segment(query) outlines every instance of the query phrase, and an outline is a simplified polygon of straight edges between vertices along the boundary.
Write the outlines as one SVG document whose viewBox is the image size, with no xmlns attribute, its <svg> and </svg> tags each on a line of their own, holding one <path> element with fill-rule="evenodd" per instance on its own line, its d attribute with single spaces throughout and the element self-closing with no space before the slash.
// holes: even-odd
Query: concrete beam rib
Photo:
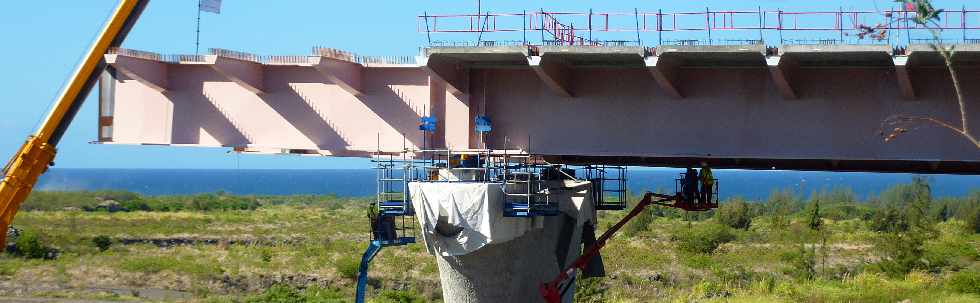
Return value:
<svg viewBox="0 0 980 303">
<path fill-rule="evenodd" d="M 661 56 L 651 56 L 644 58 L 645 65 L 659 86 L 670 96 L 680 99 L 684 97 L 677 87 L 677 77 L 679 70 L 679 63 L 674 60 L 666 60 Z"/>
<path fill-rule="evenodd" d="M 459 66 L 453 60 L 432 56 L 420 56 L 415 59 L 422 68 L 432 77 L 446 85 L 446 89 L 451 93 L 455 95 L 460 95 L 468 93 L 468 79 L 466 73 L 460 70 Z"/>
<path fill-rule="evenodd" d="M 213 55 L 208 55 L 205 60 L 215 71 L 240 85 L 246 89 L 256 94 L 263 93 L 263 69 L 260 63 Z"/>
<path fill-rule="evenodd" d="M 916 97 L 915 91 L 911 80 L 909 60 L 909 56 L 894 56 L 893 61 L 895 65 L 895 71 L 897 79 L 897 83 L 901 94 L 905 99 L 914 100 Z"/>
<path fill-rule="evenodd" d="M 784 56 L 772 56 L 766 58 L 766 63 L 776 87 L 784 98 L 789 99 L 798 99 L 798 95 L 796 91 L 793 87 L 792 78 L 794 73 L 796 73 L 798 69 L 798 64 L 793 60 Z"/>
<path fill-rule="evenodd" d="M 529 64 L 532 69 L 544 83 L 556 93 L 563 97 L 573 97 L 571 90 L 571 74 L 567 65 L 554 59 L 543 60 L 543 56 L 529 56 L 527 59 Z"/>
<path fill-rule="evenodd" d="M 111 65 L 126 76 L 135 80 L 159 92 L 163 92 L 167 90 L 168 83 L 167 80 L 167 69 L 166 64 L 161 62 L 139 58 L 116 54 L 106 54 L 105 59 L 107 64 Z"/>
<path fill-rule="evenodd" d="M 360 96 L 364 94 L 362 85 L 363 79 L 363 73 L 364 67 L 356 63 L 324 57 L 315 56 L 310 58 L 310 63 L 317 71 L 331 82 L 339 86 L 349 93 L 355 96 Z"/>
</svg>

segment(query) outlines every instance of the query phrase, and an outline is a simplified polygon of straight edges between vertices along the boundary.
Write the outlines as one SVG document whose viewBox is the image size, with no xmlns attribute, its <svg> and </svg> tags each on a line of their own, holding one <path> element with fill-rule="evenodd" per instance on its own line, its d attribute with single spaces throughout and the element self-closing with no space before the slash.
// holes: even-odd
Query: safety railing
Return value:
<svg viewBox="0 0 980 303">
<path fill-rule="evenodd" d="M 816 39 L 841 43 L 862 40 L 888 40 L 879 43 L 909 43 L 916 34 L 929 35 L 928 29 L 911 21 L 916 17 L 916 12 L 897 9 L 890 9 L 878 11 L 852 10 L 802 11 L 760 10 L 735 10 L 679 12 L 643 12 L 638 10 L 624 13 L 592 12 L 563 12 L 527 11 L 519 13 L 497 13 L 442 15 L 418 15 L 417 31 L 430 35 L 437 33 L 520 33 L 524 44 L 541 45 L 555 44 L 576 45 L 605 45 L 597 35 L 607 33 L 637 33 L 636 41 L 642 41 L 640 33 L 656 33 L 658 46 L 664 44 L 664 34 L 703 35 L 690 40 L 705 41 L 709 44 L 724 43 L 726 38 L 716 36 L 740 32 L 756 36 L 753 40 L 770 40 L 768 44 L 795 42 L 791 37 L 783 37 L 794 32 L 825 32 L 826 37 Z M 969 38 L 968 31 L 980 29 L 980 10 L 963 9 L 945 9 L 940 12 L 940 21 L 932 25 L 932 29 L 946 32 L 959 31 L 962 35 L 956 42 L 963 43 L 978 39 Z M 860 39 L 858 34 L 870 27 L 889 32 L 901 32 L 908 38 L 902 39 Z M 527 37 L 534 32 L 539 32 L 541 37 Z"/>
<path fill-rule="evenodd" d="M 270 56 L 264 56 L 260 57 L 260 61 L 265 64 L 272 65 L 294 65 L 309 64 L 309 56 L 283 55 L 272 55 Z"/>
<path fill-rule="evenodd" d="M 218 48 L 209 48 L 209 54 L 214 55 L 221 57 L 231 58 L 244 61 L 249 61 L 259 63 L 263 63 L 262 57 L 258 55 L 250 53 L 230 50 Z"/>
<path fill-rule="evenodd" d="M 157 53 L 146 51 L 137 50 L 121 48 L 110 48 L 107 53 L 110 54 L 116 54 L 124 56 L 144 59 L 149 60 L 158 61 L 162 61 L 165 57 Z"/>
<path fill-rule="evenodd" d="M 357 59 L 358 57 L 357 55 L 351 52 L 332 48 L 323 47 L 315 46 L 312 52 L 314 56 L 319 56 L 338 60 L 359 63 Z"/>
<path fill-rule="evenodd" d="M 415 56 L 360 56 L 357 61 L 362 64 L 378 64 L 401 65 L 408 65 L 415 64 Z"/>
<path fill-rule="evenodd" d="M 206 62 L 206 57 L 203 55 L 195 55 L 179 54 L 174 55 L 166 55 L 163 60 L 164 62 L 173 63 L 199 63 Z"/>
</svg>

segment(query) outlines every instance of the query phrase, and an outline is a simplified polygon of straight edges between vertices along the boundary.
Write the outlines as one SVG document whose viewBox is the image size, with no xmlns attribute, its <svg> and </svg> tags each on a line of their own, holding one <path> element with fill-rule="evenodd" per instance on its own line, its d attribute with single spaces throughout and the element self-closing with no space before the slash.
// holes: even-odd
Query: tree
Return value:
<svg viewBox="0 0 980 303">
<path fill-rule="evenodd" d="M 939 118 L 929 116 L 907 115 L 894 115 L 883 120 L 880 134 L 886 143 L 893 140 L 902 134 L 928 125 L 942 127 L 962 137 L 980 149 L 980 136 L 973 133 L 969 123 L 969 112 L 958 75 L 952 61 L 955 51 L 953 45 L 946 45 L 941 38 L 941 33 L 939 29 L 939 23 L 943 10 L 934 8 L 930 0 L 895 0 L 895 2 L 902 3 L 906 10 L 916 12 L 909 18 L 899 18 L 897 22 L 911 21 L 919 26 L 929 29 L 933 37 L 933 42 L 929 45 L 940 54 L 951 78 L 960 113 L 960 120 L 958 124 L 945 121 Z M 859 37 L 867 35 L 880 39 L 886 35 L 886 28 L 880 25 L 875 27 L 863 26 Z"/>
<path fill-rule="evenodd" d="M 967 229 L 975 233 L 980 233 L 980 207 L 973 207 L 971 212 L 968 212 L 967 223 Z"/>
<path fill-rule="evenodd" d="M 772 227 L 775 229 L 781 229 L 787 227 L 789 224 L 788 214 L 792 213 L 798 203 L 797 197 L 788 188 L 780 191 L 772 191 L 766 203 L 764 213 L 770 216 Z"/>
<path fill-rule="evenodd" d="M 936 212 L 935 217 L 936 221 L 941 222 L 946 222 L 950 217 L 950 211 L 947 203 L 944 202 L 941 206 Z"/>
<path fill-rule="evenodd" d="M 716 217 L 719 223 L 726 225 L 733 228 L 742 229 L 748 229 L 751 224 L 752 218 L 750 208 L 747 202 L 740 198 L 730 199 L 727 203 L 725 203 L 718 209 Z"/>
<path fill-rule="evenodd" d="M 822 225 L 822 220 L 820 212 L 820 208 L 819 201 L 815 200 L 812 204 L 812 206 L 809 212 L 808 225 L 810 229 L 815 230 L 819 230 Z"/>
</svg>

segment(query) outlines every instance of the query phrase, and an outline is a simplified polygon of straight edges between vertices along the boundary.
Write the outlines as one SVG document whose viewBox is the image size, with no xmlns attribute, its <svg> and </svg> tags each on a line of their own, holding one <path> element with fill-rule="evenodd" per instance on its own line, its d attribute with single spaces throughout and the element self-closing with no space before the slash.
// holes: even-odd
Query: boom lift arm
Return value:
<svg viewBox="0 0 980 303">
<path fill-rule="evenodd" d="M 682 199 L 680 194 L 672 195 L 667 195 L 647 192 L 644 196 L 628 214 L 622 219 L 600 236 L 592 246 L 591 246 L 569 266 L 558 274 L 553 280 L 540 285 L 539 290 L 546 302 L 551 303 L 559 303 L 564 294 L 572 284 L 573 278 L 577 270 L 584 269 L 592 258 L 602 249 L 610 238 L 630 220 L 644 211 L 648 205 L 658 205 L 698 211 L 708 210 L 704 208 L 693 207 L 692 204 Z M 669 201 L 674 201 L 674 203 L 666 203 Z"/>
<path fill-rule="evenodd" d="M 5 247 L 6 243 L 7 230 L 21 204 L 31 192 L 38 178 L 53 162 L 56 152 L 56 146 L 98 78 L 106 66 L 102 56 L 111 48 L 120 46 L 126 36 L 150 0 L 121 0 L 108 21 L 61 93 L 50 112 L 38 130 L 30 136 L 3 169 L 3 178 L 0 184 L 0 247 Z"/>
</svg>

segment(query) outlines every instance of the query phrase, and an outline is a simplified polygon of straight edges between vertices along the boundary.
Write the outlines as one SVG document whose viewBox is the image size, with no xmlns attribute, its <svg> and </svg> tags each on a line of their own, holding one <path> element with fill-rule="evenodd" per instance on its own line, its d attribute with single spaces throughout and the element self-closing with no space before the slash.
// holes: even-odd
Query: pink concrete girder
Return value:
<svg viewBox="0 0 980 303">
<path fill-rule="evenodd" d="M 895 67 L 896 80 L 900 91 L 903 97 L 910 100 L 917 98 L 915 92 L 912 82 L 911 73 L 911 68 L 908 62 L 908 56 L 894 56 L 893 60 Z"/>
<path fill-rule="evenodd" d="M 314 68 L 327 79 L 343 88 L 347 92 L 355 96 L 359 96 L 364 94 L 362 85 L 363 79 L 363 74 L 364 66 L 357 63 L 320 56 L 309 57 L 309 61 L 313 68 Z"/>
<path fill-rule="evenodd" d="M 263 67 L 261 63 L 249 61 L 228 57 L 216 55 L 209 55 L 205 57 L 205 63 L 209 65 L 217 72 L 250 91 L 257 94 L 263 92 Z"/>
<path fill-rule="evenodd" d="M 554 56 L 528 56 L 528 64 L 542 82 L 561 97 L 573 97 L 571 90 L 571 80 L 572 74 L 567 64 Z"/>
<path fill-rule="evenodd" d="M 163 62 L 118 54 L 105 54 L 106 63 L 115 68 L 127 76 L 159 92 L 167 91 L 167 65 Z"/>
<path fill-rule="evenodd" d="M 670 96 L 674 98 L 680 99 L 684 97 L 678 88 L 678 78 L 680 62 L 676 59 L 666 58 L 659 56 L 648 56 L 644 61 L 647 69 L 661 89 Z"/>
<path fill-rule="evenodd" d="M 980 173 L 980 155 L 965 140 L 942 128 L 921 128 L 885 143 L 880 136 L 882 119 L 895 115 L 918 115 L 956 122 L 959 117 L 947 72 L 936 54 L 923 51 L 908 54 L 909 80 L 916 85 L 916 97 L 925 102 L 905 102 L 895 75 L 893 57 L 883 50 L 868 48 L 821 50 L 819 45 L 767 58 L 754 46 L 733 46 L 729 48 L 673 48 L 645 58 L 631 48 L 617 52 L 600 47 L 554 48 L 540 52 L 543 61 L 554 54 L 568 65 L 566 71 L 544 75 L 571 74 L 576 103 L 555 92 L 518 49 L 490 48 L 442 49 L 418 61 L 426 64 L 362 65 L 360 95 L 355 96 L 338 83 L 327 78 L 302 56 L 285 64 L 260 60 L 242 62 L 261 66 L 263 93 L 257 94 L 218 71 L 203 59 L 194 61 L 138 62 L 165 68 L 166 92 L 135 78 L 159 78 L 160 69 L 141 69 L 113 61 L 136 77 L 120 72 L 112 75 L 100 101 L 113 108 L 113 135 L 104 139 L 115 144 L 139 144 L 228 147 L 248 152 L 346 156 L 365 156 L 375 151 L 390 152 L 426 147 L 520 149 L 556 157 L 556 162 L 684 166 L 706 161 L 718 167 L 768 169 Z M 956 55 L 962 83 L 980 82 L 980 57 L 968 52 Z M 664 62 L 672 64 L 669 83 L 686 98 L 682 103 L 652 81 L 650 67 L 665 68 Z M 786 102 L 770 67 L 785 68 L 790 59 L 797 62 L 783 82 L 802 102 Z M 474 132 L 474 116 L 485 115 L 493 120 L 493 131 L 482 136 Z M 423 137 L 417 126 L 422 115 L 438 119 L 438 130 Z M 970 104 L 978 87 L 965 85 Z M 980 117 L 971 112 L 970 121 L 977 122 Z"/>
<path fill-rule="evenodd" d="M 793 87 L 793 78 L 795 74 L 799 73 L 799 64 L 792 57 L 778 56 L 771 56 L 766 58 L 767 67 L 775 85 L 780 94 L 786 99 L 797 99 L 798 95 Z"/>
<path fill-rule="evenodd" d="M 445 84 L 447 90 L 454 94 L 463 94 L 468 93 L 468 72 L 458 61 L 448 58 L 437 56 L 419 56 L 417 59 L 419 65 L 433 78 Z"/>
</svg>

